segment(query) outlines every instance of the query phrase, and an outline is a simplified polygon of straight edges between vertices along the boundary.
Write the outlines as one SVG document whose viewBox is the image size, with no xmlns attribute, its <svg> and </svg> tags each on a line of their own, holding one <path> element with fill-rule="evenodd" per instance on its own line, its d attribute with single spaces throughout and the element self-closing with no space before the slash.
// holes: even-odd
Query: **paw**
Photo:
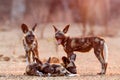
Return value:
<svg viewBox="0 0 120 80">
<path fill-rule="evenodd" d="M 101 73 L 96 73 L 99 75 L 105 75 L 105 73 L 99 72 Z"/>
</svg>

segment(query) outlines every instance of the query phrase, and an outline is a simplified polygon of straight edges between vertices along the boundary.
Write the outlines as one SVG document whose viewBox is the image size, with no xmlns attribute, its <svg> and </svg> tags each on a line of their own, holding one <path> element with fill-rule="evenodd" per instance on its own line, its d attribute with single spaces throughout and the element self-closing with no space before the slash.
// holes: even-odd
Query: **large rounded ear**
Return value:
<svg viewBox="0 0 120 80">
<path fill-rule="evenodd" d="M 66 26 L 63 30 L 64 33 L 67 33 L 68 30 L 70 25 L 66 25 Z"/>
<path fill-rule="evenodd" d="M 46 63 L 50 63 L 51 58 L 50 56 Z"/>
<path fill-rule="evenodd" d="M 53 27 L 55 31 L 55 32 L 59 30 L 53 25 Z"/>
<path fill-rule="evenodd" d="M 63 63 L 66 65 L 70 63 L 70 61 L 67 57 L 63 56 L 62 59 Z"/>
<path fill-rule="evenodd" d="M 37 64 L 41 64 L 42 65 L 43 64 L 42 61 L 41 61 L 37 58 L 35 58 Z"/>
<path fill-rule="evenodd" d="M 73 54 L 70 56 L 70 60 L 75 61 L 76 59 L 76 54 Z"/>
<path fill-rule="evenodd" d="M 37 23 L 33 26 L 32 30 L 35 31 L 37 24 Z"/>
<path fill-rule="evenodd" d="M 23 33 L 27 33 L 29 30 L 26 24 L 22 24 L 21 27 L 21 28 L 23 32 Z"/>
</svg>

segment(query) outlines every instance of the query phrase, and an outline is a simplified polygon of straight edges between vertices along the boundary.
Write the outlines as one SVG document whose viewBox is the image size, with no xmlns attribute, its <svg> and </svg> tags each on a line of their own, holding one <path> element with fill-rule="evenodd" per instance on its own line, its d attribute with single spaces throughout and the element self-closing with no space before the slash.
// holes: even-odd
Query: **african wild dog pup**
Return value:
<svg viewBox="0 0 120 80">
<path fill-rule="evenodd" d="M 38 43 L 34 32 L 37 25 L 36 23 L 31 30 L 30 30 L 26 24 L 22 24 L 21 27 L 22 30 L 24 34 L 23 41 L 24 48 L 26 53 L 27 64 L 31 62 L 31 53 L 32 55 L 33 62 L 36 60 L 34 59 L 35 57 L 39 58 L 38 47 Z"/>
<path fill-rule="evenodd" d="M 72 38 L 68 36 L 66 36 L 66 34 L 69 28 L 69 25 L 67 25 L 62 31 L 57 29 L 55 26 L 53 26 L 55 31 L 55 37 L 59 46 L 60 44 L 62 45 L 64 49 L 67 54 L 68 58 L 70 58 L 74 53 L 74 51 L 83 52 L 87 52 L 91 50 L 92 48 L 94 49 L 94 53 L 97 58 L 101 64 L 101 68 L 102 68 L 101 72 L 97 74 L 105 74 L 106 72 L 108 61 L 108 49 L 104 39 L 103 39 L 99 37 L 92 37 L 76 38 Z"/>
</svg>

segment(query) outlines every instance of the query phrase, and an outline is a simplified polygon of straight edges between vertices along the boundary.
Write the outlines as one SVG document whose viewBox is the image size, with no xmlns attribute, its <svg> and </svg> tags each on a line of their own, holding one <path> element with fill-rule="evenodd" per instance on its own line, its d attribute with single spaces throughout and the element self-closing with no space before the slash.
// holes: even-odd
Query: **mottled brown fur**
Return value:
<svg viewBox="0 0 120 80">
<path fill-rule="evenodd" d="M 63 62 L 61 66 L 61 64 L 51 64 L 50 61 L 51 58 L 50 58 L 44 63 L 43 63 L 37 58 L 35 58 L 35 61 L 37 62 L 33 62 L 27 65 L 25 74 L 27 75 L 34 76 L 71 76 L 71 74 L 73 74 L 72 76 L 77 76 L 75 75 L 71 72 L 71 71 L 76 69 L 76 66 L 71 64 L 71 60 L 70 62 L 69 59 L 65 57 L 62 57 Z M 68 63 L 66 62 L 68 59 L 69 62 Z M 62 66 L 65 65 L 64 67 Z M 70 64 L 72 65 L 69 65 Z M 72 69 L 69 69 L 70 68 Z"/>
</svg>

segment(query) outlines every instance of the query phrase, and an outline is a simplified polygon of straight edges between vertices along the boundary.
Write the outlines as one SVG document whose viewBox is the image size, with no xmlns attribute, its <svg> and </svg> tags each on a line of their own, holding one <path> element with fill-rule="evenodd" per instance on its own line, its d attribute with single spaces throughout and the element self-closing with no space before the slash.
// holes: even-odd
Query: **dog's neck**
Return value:
<svg viewBox="0 0 120 80">
<path fill-rule="evenodd" d="M 69 42 L 67 41 L 71 38 L 68 36 L 62 41 L 61 45 L 62 43 L 62 46 L 64 46 Z"/>
</svg>

